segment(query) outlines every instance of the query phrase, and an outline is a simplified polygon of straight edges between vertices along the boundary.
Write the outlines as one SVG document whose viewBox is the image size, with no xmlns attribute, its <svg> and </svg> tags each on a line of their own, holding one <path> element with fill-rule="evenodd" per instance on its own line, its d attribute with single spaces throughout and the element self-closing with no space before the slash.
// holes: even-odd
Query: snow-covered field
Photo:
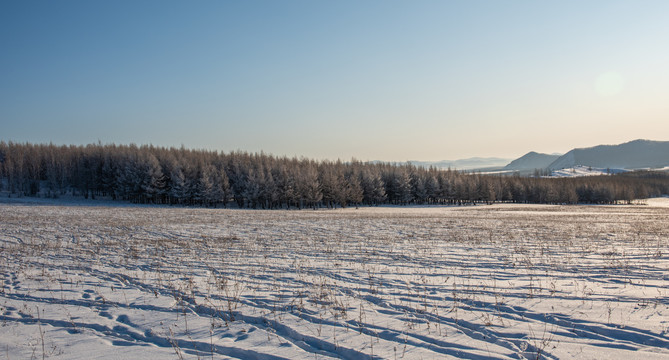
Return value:
<svg viewBox="0 0 669 360">
<path fill-rule="evenodd" d="M 255 211 L 144 207 L 89 206 L 24 203 L 0 203 L 0 359 L 55 358 L 80 359 L 103 358 L 217 358 L 265 359 L 368 358 L 409 359 L 568 358 L 669 359 L 669 208 L 666 199 L 655 199 L 644 206 L 537 206 L 503 205 L 464 207 L 371 208 L 309 211 Z"/>
<path fill-rule="evenodd" d="M 613 169 L 599 168 L 579 165 L 574 167 L 557 170 L 552 171 L 550 177 L 573 177 L 592 176 L 596 176 L 616 174 L 628 171 L 627 170 L 621 169 Z"/>
</svg>

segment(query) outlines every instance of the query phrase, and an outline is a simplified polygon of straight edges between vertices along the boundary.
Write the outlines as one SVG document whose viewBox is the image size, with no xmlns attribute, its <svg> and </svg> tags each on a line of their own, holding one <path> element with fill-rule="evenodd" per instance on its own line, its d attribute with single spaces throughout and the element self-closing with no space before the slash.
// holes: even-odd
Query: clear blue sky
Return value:
<svg viewBox="0 0 669 360">
<path fill-rule="evenodd" d="M 517 157 L 528 151 L 565 152 L 574 147 L 619 143 L 635 139 L 669 140 L 669 1 L 180 1 L 21 1 L 0 1 L 0 140 L 84 144 L 93 142 L 150 144 L 222 150 L 262 151 L 278 155 L 389 161 L 458 159 L 473 156 Z"/>
</svg>

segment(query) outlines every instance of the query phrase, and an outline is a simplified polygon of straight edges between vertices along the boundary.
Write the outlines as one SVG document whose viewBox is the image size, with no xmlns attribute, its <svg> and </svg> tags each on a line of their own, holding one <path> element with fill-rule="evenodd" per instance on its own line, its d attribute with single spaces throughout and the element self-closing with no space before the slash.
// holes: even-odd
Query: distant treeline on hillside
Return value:
<svg viewBox="0 0 669 360">
<path fill-rule="evenodd" d="M 225 206 L 232 202 L 241 207 L 273 209 L 280 208 L 326 207 L 389 204 L 449 204 L 506 202 L 527 203 L 586 203 L 609 204 L 669 194 L 669 174 L 660 172 L 638 172 L 615 175 L 561 179 L 477 174 L 400 164 L 327 161 L 281 157 L 264 154 L 240 152 L 222 153 L 212 151 L 129 145 L 114 145 L 58 146 L 50 144 L 26 144 L 0 142 L 0 189 L 14 196 L 41 196 L 56 197 L 66 194 L 79 195 L 88 198 L 108 198 L 138 203 Z"/>
</svg>

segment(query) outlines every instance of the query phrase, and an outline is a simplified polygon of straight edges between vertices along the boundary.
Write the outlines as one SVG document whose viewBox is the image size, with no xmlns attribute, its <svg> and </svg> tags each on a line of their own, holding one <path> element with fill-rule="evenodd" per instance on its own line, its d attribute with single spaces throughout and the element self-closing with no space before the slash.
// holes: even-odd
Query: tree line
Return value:
<svg viewBox="0 0 669 360">
<path fill-rule="evenodd" d="M 58 197 L 67 194 L 89 198 L 107 198 L 145 204 L 172 204 L 223 207 L 233 204 L 241 208 L 260 208 L 264 209 L 334 207 L 389 204 L 462 204 L 503 202 L 561 204 L 591 203 L 610 204 L 669 194 L 669 174 L 661 172 L 634 172 L 615 175 L 572 178 L 552 178 L 493 175 L 419 167 L 406 163 L 399 164 L 352 161 L 319 161 L 303 158 L 278 157 L 262 153 L 233 152 L 225 153 L 214 151 L 149 146 L 88 144 L 84 146 L 3 142 L 0 146 L 0 188 L 10 196 L 33 196 Z"/>
</svg>

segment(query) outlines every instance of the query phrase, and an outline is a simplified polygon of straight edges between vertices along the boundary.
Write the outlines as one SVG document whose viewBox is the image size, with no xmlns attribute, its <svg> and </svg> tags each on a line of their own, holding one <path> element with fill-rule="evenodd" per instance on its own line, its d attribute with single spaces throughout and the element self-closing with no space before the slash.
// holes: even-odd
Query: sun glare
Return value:
<svg viewBox="0 0 669 360">
<path fill-rule="evenodd" d="M 607 72 L 598 76 L 595 83 L 595 89 L 598 94 L 603 97 L 607 97 L 617 95 L 621 93 L 624 90 L 625 80 L 621 74 L 617 72 Z"/>
</svg>

